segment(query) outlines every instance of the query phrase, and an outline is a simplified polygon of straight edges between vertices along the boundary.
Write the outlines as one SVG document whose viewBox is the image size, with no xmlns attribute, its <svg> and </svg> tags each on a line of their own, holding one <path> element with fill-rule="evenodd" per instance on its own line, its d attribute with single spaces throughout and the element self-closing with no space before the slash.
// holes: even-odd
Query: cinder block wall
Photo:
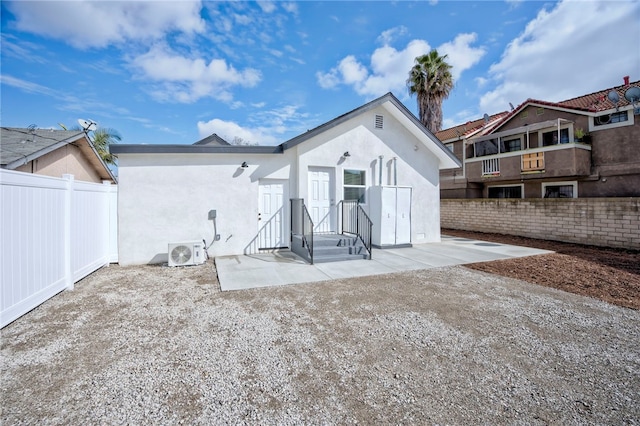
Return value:
<svg viewBox="0 0 640 426">
<path fill-rule="evenodd" d="M 442 228 L 506 234 L 534 238 L 609 247 L 640 249 L 640 198 L 588 198 L 566 199 L 441 199 L 441 224 Z"/>
</svg>

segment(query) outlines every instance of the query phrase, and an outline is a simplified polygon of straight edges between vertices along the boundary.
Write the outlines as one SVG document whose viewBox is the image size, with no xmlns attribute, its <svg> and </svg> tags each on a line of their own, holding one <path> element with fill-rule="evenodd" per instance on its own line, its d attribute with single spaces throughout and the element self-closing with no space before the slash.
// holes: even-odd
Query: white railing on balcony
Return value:
<svg viewBox="0 0 640 426">
<path fill-rule="evenodd" d="M 482 160 L 482 176 L 500 175 L 499 159 L 497 158 L 488 159 Z"/>
</svg>

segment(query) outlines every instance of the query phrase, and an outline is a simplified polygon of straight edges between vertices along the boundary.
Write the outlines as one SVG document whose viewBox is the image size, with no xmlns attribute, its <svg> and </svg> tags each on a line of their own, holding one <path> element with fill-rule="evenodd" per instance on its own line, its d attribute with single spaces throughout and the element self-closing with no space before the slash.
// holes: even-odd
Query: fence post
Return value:
<svg viewBox="0 0 640 426">
<path fill-rule="evenodd" d="M 63 256 L 65 280 L 66 284 L 65 286 L 67 290 L 74 290 L 74 282 L 71 261 L 71 224 L 72 220 L 71 216 L 72 208 L 72 202 L 74 182 L 74 175 L 70 174 L 63 174 L 63 178 L 66 182 L 64 208 L 64 254 Z"/>
<path fill-rule="evenodd" d="M 104 263 L 106 266 L 110 266 L 111 248 L 111 182 L 109 181 L 103 180 L 102 183 L 105 187 L 106 191 L 104 192 L 105 204 L 105 219 L 104 223 L 100 224 L 103 228 L 104 246 L 104 254 L 105 258 Z"/>
</svg>

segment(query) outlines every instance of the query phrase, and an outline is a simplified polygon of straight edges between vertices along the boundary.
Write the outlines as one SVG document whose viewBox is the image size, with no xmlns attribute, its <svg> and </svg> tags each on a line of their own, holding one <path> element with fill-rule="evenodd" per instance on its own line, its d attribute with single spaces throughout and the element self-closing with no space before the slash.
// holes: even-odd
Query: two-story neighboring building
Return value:
<svg viewBox="0 0 640 426">
<path fill-rule="evenodd" d="M 464 167 L 441 172 L 441 198 L 494 198 L 617 197 L 640 196 L 640 80 L 560 102 L 551 102 L 529 99 L 509 112 L 499 114 L 439 132 L 435 135 L 447 145 L 462 162 Z"/>
</svg>

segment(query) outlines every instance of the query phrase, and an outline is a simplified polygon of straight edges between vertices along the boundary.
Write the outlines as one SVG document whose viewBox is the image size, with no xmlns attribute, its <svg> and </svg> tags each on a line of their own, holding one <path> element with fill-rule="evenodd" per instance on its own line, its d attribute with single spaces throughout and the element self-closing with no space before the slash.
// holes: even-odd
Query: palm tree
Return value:
<svg viewBox="0 0 640 426">
<path fill-rule="evenodd" d="M 409 77 L 406 82 L 410 95 L 416 94 L 417 98 L 419 113 L 419 120 L 432 132 L 436 132 L 442 129 L 442 103 L 449 95 L 454 85 L 453 78 L 450 71 L 452 67 L 445 60 L 448 55 L 440 56 L 435 48 L 427 54 L 415 58 L 415 64 L 409 72 Z"/>
<path fill-rule="evenodd" d="M 116 157 L 111 154 L 109 150 L 109 145 L 116 143 L 121 141 L 121 136 L 115 129 L 109 128 L 98 128 L 93 133 L 92 142 L 96 150 L 104 162 L 111 165 L 116 165 Z"/>
</svg>

